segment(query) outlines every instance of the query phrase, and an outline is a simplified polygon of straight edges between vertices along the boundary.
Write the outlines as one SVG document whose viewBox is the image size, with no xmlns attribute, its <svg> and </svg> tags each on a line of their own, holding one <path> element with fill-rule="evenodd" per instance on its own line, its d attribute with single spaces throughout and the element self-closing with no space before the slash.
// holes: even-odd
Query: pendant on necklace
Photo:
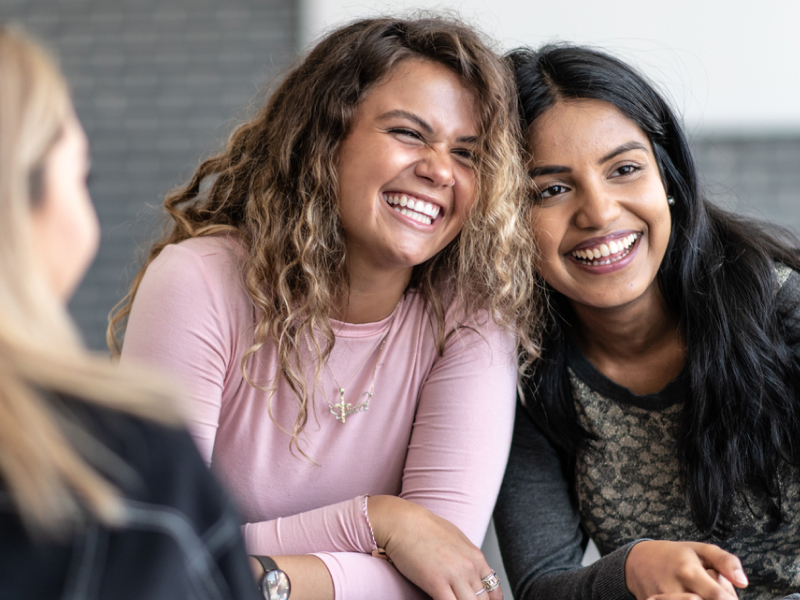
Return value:
<svg viewBox="0 0 800 600">
<path fill-rule="evenodd" d="M 333 414 L 336 420 L 340 421 L 343 425 L 345 422 L 346 416 L 365 411 L 369 409 L 369 402 L 373 394 L 371 391 L 362 393 L 358 398 L 355 406 L 349 403 L 346 403 L 344 399 L 345 388 L 339 388 L 340 398 L 340 402 L 336 404 L 328 403 L 331 414 Z M 363 402 L 359 403 L 358 402 L 364 394 L 368 397 Z"/>
</svg>

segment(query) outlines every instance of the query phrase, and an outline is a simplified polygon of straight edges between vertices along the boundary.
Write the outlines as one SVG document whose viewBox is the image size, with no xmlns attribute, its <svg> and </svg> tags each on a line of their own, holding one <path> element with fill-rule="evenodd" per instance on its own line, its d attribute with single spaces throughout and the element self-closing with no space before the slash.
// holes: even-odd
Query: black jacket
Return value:
<svg viewBox="0 0 800 600">
<path fill-rule="evenodd" d="M 204 464 L 185 430 L 168 428 L 110 410 L 96 408 L 75 400 L 63 400 L 60 404 L 67 419 L 78 421 L 94 440 L 82 434 L 73 436 L 74 445 L 123 490 L 129 517 L 124 528 L 112 529 L 90 522 L 79 532 L 64 540 L 36 541 L 27 535 L 4 487 L 0 481 L 0 599 L 140 600 L 225 599 L 257 600 L 260 596 L 249 567 L 240 532 L 238 516 L 231 502 Z M 96 440 L 114 453 L 100 459 Z"/>
</svg>

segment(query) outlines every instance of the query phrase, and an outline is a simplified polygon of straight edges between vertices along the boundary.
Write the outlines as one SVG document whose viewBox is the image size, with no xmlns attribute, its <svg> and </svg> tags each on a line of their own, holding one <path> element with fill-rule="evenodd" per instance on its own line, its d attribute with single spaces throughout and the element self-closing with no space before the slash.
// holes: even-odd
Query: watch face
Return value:
<svg viewBox="0 0 800 600">
<path fill-rule="evenodd" d="M 282 571 L 277 569 L 268 572 L 265 577 L 264 582 L 264 588 L 268 593 L 267 597 L 271 600 L 288 600 L 290 594 L 291 588 L 290 582 L 288 576 Z"/>
</svg>

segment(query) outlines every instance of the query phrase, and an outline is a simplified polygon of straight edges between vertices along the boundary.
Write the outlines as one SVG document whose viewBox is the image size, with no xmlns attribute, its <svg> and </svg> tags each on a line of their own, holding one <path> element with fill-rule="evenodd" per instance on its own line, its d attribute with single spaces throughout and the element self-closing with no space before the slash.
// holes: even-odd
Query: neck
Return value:
<svg viewBox="0 0 800 600">
<path fill-rule="evenodd" d="M 657 285 L 653 284 L 643 296 L 626 305 L 610 308 L 596 308 L 572 303 L 577 319 L 577 326 L 574 330 L 581 344 L 601 350 L 605 354 L 627 357 L 638 354 L 667 337 L 673 337 L 677 330 L 677 320 L 668 307 Z"/>
<path fill-rule="evenodd" d="M 602 309 L 572 304 L 577 317 L 573 334 L 581 350 L 595 367 L 612 380 L 638 394 L 652 393 L 661 389 L 679 374 L 683 367 L 685 359 L 685 351 L 677 317 L 670 310 L 655 281 L 643 296 L 624 306 Z"/>
<path fill-rule="evenodd" d="M 349 265 L 350 279 L 349 295 L 346 299 L 346 306 L 334 317 L 339 320 L 350 323 L 366 323 L 379 321 L 389 316 L 396 307 L 409 283 L 411 276 L 412 269 L 378 271 L 374 269 L 361 269 L 356 265 Z"/>
</svg>

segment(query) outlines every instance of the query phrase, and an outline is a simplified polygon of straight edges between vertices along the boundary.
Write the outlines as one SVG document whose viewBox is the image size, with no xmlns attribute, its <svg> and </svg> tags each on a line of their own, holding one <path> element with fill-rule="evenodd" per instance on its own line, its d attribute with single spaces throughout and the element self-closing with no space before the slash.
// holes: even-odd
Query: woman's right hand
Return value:
<svg viewBox="0 0 800 600">
<path fill-rule="evenodd" d="M 482 579 L 492 572 L 482 553 L 455 525 L 412 502 L 393 496 L 373 496 L 368 499 L 368 512 L 377 545 L 383 548 L 397 569 L 407 578 L 435 600 L 474 600 L 479 592 L 478 600 L 504 600 L 500 586 L 484 596 Z"/>
<path fill-rule="evenodd" d="M 625 565 L 625 576 L 628 589 L 639 600 L 736 600 L 737 595 L 733 586 L 743 588 L 748 585 L 740 560 L 734 555 L 714 545 L 694 542 L 643 541 L 634 545 L 627 557 Z"/>
</svg>

